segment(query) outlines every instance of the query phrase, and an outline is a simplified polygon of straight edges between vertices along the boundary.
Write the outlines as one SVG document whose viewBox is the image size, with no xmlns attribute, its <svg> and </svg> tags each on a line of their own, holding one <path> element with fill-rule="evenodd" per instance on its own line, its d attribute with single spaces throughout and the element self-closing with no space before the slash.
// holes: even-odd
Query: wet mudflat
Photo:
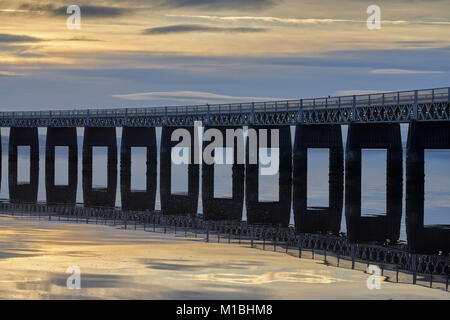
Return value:
<svg viewBox="0 0 450 320">
<path fill-rule="evenodd" d="M 122 230 L 107 226 L 31 220 L 0 215 L 0 299 L 7 299 L 450 299 L 450 294 L 441 290 L 406 284 L 382 282 L 380 290 L 368 290 L 366 284 L 368 275 L 358 271 L 326 266 L 319 261 L 300 259 L 282 253 L 252 249 L 245 246 L 211 243 L 206 243 L 200 239 L 186 239 L 172 235 L 130 230 Z M 79 267 L 81 274 L 81 290 L 71 290 L 67 288 L 67 280 L 70 275 L 65 271 L 71 266 Z"/>
</svg>

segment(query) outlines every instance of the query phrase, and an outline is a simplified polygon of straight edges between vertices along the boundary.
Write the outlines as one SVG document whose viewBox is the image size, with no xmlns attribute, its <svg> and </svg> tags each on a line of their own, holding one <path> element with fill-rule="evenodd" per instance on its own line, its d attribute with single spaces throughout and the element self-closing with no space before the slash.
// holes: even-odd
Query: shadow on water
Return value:
<svg viewBox="0 0 450 320">
<path fill-rule="evenodd" d="M 194 271 L 198 270 L 219 269 L 242 269 L 246 270 L 250 267 L 257 266 L 261 266 L 265 263 L 258 261 L 229 261 L 225 264 L 215 264 L 207 263 L 200 265 L 191 264 L 193 263 L 193 261 L 187 260 L 167 260 L 147 259 L 139 261 L 144 264 L 150 269 L 167 270 L 174 270 Z"/>
</svg>

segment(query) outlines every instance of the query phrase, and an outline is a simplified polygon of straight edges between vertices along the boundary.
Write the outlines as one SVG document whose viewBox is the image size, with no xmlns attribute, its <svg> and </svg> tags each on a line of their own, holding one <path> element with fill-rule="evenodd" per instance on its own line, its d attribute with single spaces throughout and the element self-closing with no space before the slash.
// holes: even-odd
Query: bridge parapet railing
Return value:
<svg viewBox="0 0 450 320">
<path fill-rule="evenodd" d="M 96 109 L 59 110 L 45 111 L 31 111 L 1 112 L 0 117 L 4 119 L 40 119 L 63 118 L 79 118 L 120 117 L 124 118 L 128 116 L 134 117 L 147 116 L 174 116 L 213 115 L 264 112 L 304 111 L 330 109 L 360 108 L 399 105 L 408 105 L 432 103 L 449 102 L 449 96 L 450 88 L 441 88 L 407 91 L 380 93 L 376 92 L 368 94 L 294 100 L 241 103 L 185 106 L 155 107 L 124 108 Z"/>
</svg>

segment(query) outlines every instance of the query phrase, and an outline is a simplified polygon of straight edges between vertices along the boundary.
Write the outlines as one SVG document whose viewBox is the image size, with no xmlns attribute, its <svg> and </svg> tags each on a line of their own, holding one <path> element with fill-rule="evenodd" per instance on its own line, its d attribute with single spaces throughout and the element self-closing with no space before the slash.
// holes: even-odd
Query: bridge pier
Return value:
<svg viewBox="0 0 450 320">
<path fill-rule="evenodd" d="M 116 128 L 86 127 L 84 132 L 83 153 L 83 194 L 85 206 L 98 206 L 115 207 L 116 192 L 117 184 L 117 151 Z M 107 187 L 102 189 L 94 188 L 92 184 L 93 176 L 93 147 L 108 147 L 107 174 Z"/>
<path fill-rule="evenodd" d="M 238 142 L 239 137 L 234 139 L 232 175 L 232 198 L 214 198 L 214 164 L 207 164 L 203 162 L 202 167 L 202 194 L 203 214 L 204 220 L 213 220 L 218 221 L 222 220 L 233 221 L 242 221 L 242 214 L 244 198 L 244 185 L 245 163 L 238 164 L 238 153 L 244 154 L 245 150 L 243 144 L 243 137 L 240 145 Z M 231 126 L 229 127 L 205 127 L 205 131 L 209 129 L 215 129 L 219 130 L 224 138 L 224 149 L 226 145 L 226 130 L 229 129 L 242 131 L 242 127 Z M 203 142 L 203 151 L 206 148 L 207 144 Z"/>
<path fill-rule="evenodd" d="M 367 241 L 372 241 L 383 242 L 388 239 L 392 242 L 398 241 L 400 233 L 400 227 L 402 212 L 402 199 L 403 165 L 402 161 L 403 157 L 400 128 L 400 124 L 362 124 L 350 123 L 348 131 L 346 154 L 346 164 L 345 185 L 346 201 L 345 210 L 347 225 L 347 230 L 350 241 L 354 242 Z M 386 204 L 387 212 L 385 216 L 371 216 L 361 217 L 361 148 L 372 149 L 387 149 L 387 167 Z"/>
<path fill-rule="evenodd" d="M 50 204 L 75 204 L 76 202 L 77 183 L 78 173 L 78 153 L 77 128 L 63 128 L 47 127 L 46 148 L 45 178 L 46 190 L 46 201 Z M 68 157 L 68 166 L 69 170 L 68 175 L 68 185 L 63 186 L 55 185 L 55 146 L 67 146 L 69 150 Z"/>
<path fill-rule="evenodd" d="M 9 193 L 10 201 L 14 203 L 18 203 L 22 202 L 33 203 L 37 202 L 39 178 L 39 152 L 38 127 L 28 128 L 10 127 L 9 148 L 9 168 L 8 172 L 9 188 Z M 30 183 L 18 183 L 18 146 L 30 146 Z"/>
<path fill-rule="evenodd" d="M 250 126 L 249 130 L 254 129 L 256 132 L 256 150 L 248 149 L 251 141 L 247 136 L 246 155 L 246 200 L 247 220 L 249 224 L 268 224 L 285 226 L 289 225 L 292 196 L 292 147 L 290 126 Z M 265 202 L 260 202 L 258 198 L 259 191 L 259 156 L 261 129 L 267 129 L 267 148 L 271 148 L 271 137 L 274 130 L 279 130 L 279 201 Z M 250 159 L 253 155 L 257 160 L 256 164 L 251 164 Z M 256 155 L 252 153 L 256 151 Z"/>
<path fill-rule="evenodd" d="M 121 201 L 123 210 L 148 210 L 153 211 L 155 207 L 157 180 L 157 158 L 156 131 L 154 127 L 144 128 L 123 127 L 121 147 L 121 159 L 120 163 L 121 171 Z M 131 190 L 131 147 L 146 147 L 146 191 L 135 191 Z"/>
<path fill-rule="evenodd" d="M 416 253 L 428 253 L 433 254 L 442 251 L 448 253 L 450 252 L 450 227 L 438 225 L 428 226 L 424 226 L 424 198 L 425 190 L 424 149 L 450 149 L 450 123 L 446 122 L 438 123 L 423 123 L 411 122 L 409 128 L 407 148 L 406 189 L 406 226 L 408 246 L 411 252 Z"/>
<path fill-rule="evenodd" d="M 340 230 L 343 205 L 343 193 L 344 163 L 341 125 L 297 125 L 294 145 L 293 194 L 293 203 L 296 231 L 302 233 L 329 233 L 338 234 Z M 329 207 L 322 207 L 308 208 L 307 203 L 307 162 L 308 148 L 322 148 L 329 149 Z"/>
<path fill-rule="evenodd" d="M 196 215 L 198 207 L 199 187 L 199 165 L 194 163 L 194 147 L 195 143 L 194 127 L 162 127 L 160 157 L 160 185 L 161 209 L 164 214 L 171 215 Z M 172 162 L 171 151 L 172 153 L 172 148 L 179 144 L 179 141 L 171 141 L 172 133 L 178 129 L 186 129 L 189 133 L 191 138 L 190 145 L 190 163 L 188 166 L 188 190 L 187 194 L 172 194 L 171 188 Z"/>
</svg>

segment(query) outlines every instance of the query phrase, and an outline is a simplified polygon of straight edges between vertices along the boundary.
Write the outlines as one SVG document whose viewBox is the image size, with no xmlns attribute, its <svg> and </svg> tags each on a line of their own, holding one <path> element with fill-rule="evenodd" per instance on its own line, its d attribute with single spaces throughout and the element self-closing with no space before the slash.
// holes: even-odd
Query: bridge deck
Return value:
<svg viewBox="0 0 450 320">
<path fill-rule="evenodd" d="M 413 120 L 422 121 L 450 121 L 450 87 L 442 88 L 334 97 L 279 101 L 258 102 L 227 104 L 184 106 L 102 109 L 14 112 L 0 112 L 0 127 L 116 127 L 125 126 L 136 127 L 193 125 L 194 121 L 201 121 L 205 124 L 218 126 L 241 125 L 294 125 L 299 123 L 308 124 L 347 124 L 351 122 L 368 123 L 405 123 Z"/>
</svg>

